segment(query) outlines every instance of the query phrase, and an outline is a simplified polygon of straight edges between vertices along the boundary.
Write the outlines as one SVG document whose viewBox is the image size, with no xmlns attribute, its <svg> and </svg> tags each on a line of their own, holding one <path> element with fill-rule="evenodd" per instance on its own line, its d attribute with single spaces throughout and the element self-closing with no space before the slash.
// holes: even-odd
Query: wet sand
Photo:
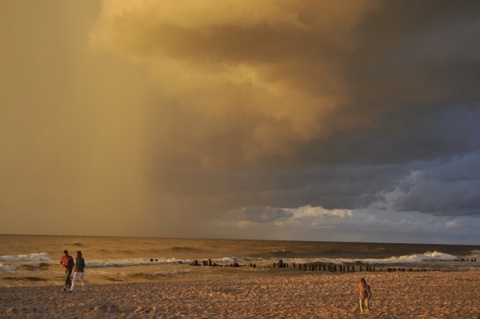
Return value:
<svg viewBox="0 0 480 319">
<path fill-rule="evenodd" d="M 321 273 L 289 274 L 273 276 L 211 280 L 178 281 L 119 284 L 89 284 L 86 291 L 82 291 L 81 286 L 72 293 L 62 293 L 60 286 L 31 287 L 0 287 L 0 318 L 365 318 L 477 318 L 480 314 L 480 271 L 473 270 L 460 272 L 442 272 L 438 271 L 390 273 L 385 272 L 367 273 Z M 359 312 L 357 284 L 362 275 L 372 287 L 371 312 L 366 315 Z"/>
</svg>

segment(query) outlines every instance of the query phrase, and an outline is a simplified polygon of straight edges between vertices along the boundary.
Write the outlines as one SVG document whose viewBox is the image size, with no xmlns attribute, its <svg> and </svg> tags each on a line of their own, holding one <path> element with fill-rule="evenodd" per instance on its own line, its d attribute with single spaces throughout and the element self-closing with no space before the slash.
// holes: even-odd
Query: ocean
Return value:
<svg viewBox="0 0 480 319">
<path fill-rule="evenodd" d="M 60 258 L 66 248 L 73 257 L 76 250 L 81 250 L 87 266 L 85 274 L 87 284 L 122 283 L 149 281 L 191 280 L 229 278 L 296 273 L 303 271 L 298 265 L 305 264 L 350 265 L 363 270 L 385 271 L 396 268 L 412 271 L 426 270 L 449 271 L 460 271 L 472 269 L 480 269 L 480 246 L 460 245 L 369 243 L 285 241 L 254 240 L 199 239 L 150 238 L 75 236 L 12 235 L 0 235 L 0 286 L 32 286 L 63 285 L 64 273 L 59 263 Z M 280 260 L 288 267 L 278 268 Z"/>
</svg>

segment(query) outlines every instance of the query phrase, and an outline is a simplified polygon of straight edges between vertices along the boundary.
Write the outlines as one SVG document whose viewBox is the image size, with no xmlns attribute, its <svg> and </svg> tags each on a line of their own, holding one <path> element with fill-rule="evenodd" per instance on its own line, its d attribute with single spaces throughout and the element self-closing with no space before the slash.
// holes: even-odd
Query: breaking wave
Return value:
<svg viewBox="0 0 480 319">
<path fill-rule="evenodd" d="M 17 270 L 20 267 L 28 267 L 33 269 L 45 267 L 46 262 L 50 262 L 50 256 L 46 253 L 32 253 L 30 254 L 6 255 L 0 256 L 0 272 L 4 272 L 13 271 Z"/>
<path fill-rule="evenodd" d="M 11 255 L 8 255 L 0 256 L 0 262 L 16 262 L 45 261 L 50 261 L 50 256 L 46 253 L 33 253 L 29 254 Z"/>
</svg>

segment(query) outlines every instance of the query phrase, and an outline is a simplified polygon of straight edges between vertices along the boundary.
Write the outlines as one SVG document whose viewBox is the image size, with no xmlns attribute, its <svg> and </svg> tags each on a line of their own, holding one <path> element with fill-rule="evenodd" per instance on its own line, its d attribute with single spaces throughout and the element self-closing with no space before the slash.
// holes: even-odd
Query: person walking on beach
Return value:
<svg viewBox="0 0 480 319">
<path fill-rule="evenodd" d="M 85 262 L 81 251 L 77 251 L 76 254 L 74 272 L 73 279 L 70 292 L 71 291 L 72 293 L 74 290 L 75 284 L 78 278 L 81 280 L 82 284 L 83 291 L 85 291 L 85 285 L 84 274 Z"/>
<path fill-rule="evenodd" d="M 64 255 L 60 258 L 60 263 L 63 267 L 65 271 L 65 284 L 63 290 L 63 292 L 70 288 L 71 284 L 71 276 L 74 264 L 74 262 L 73 257 L 69 255 L 67 250 L 64 250 Z"/>
<path fill-rule="evenodd" d="M 370 311 L 369 302 L 369 300 L 372 294 L 370 286 L 369 286 L 364 278 L 360 278 L 359 289 L 359 301 L 360 309 L 361 313 L 364 313 L 364 311 Z"/>
</svg>

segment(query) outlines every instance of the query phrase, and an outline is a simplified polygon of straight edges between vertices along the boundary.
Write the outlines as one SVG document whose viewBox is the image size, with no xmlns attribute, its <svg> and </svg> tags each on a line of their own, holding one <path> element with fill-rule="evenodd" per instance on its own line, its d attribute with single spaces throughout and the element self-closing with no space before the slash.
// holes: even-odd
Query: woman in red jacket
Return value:
<svg viewBox="0 0 480 319">
<path fill-rule="evenodd" d="M 63 255 L 60 260 L 60 264 L 64 267 L 66 277 L 65 278 L 65 284 L 63 290 L 63 292 L 70 288 L 71 284 L 71 276 L 74 264 L 74 262 L 73 257 L 69 255 L 67 250 L 64 250 L 64 255 Z"/>
</svg>

